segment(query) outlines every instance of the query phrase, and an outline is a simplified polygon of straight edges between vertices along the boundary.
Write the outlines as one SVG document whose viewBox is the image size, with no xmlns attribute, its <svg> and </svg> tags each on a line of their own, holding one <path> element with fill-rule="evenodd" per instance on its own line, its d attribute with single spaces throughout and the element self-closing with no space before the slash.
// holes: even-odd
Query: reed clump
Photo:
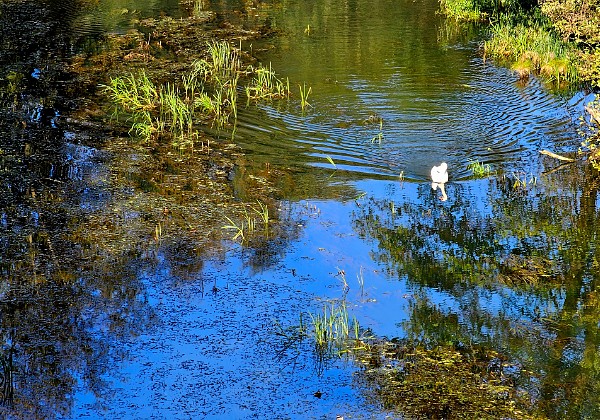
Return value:
<svg viewBox="0 0 600 420">
<path fill-rule="evenodd" d="M 492 169 L 490 165 L 477 161 L 472 161 L 467 165 L 467 169 L 469 169 L 472 173 L 474 177 L 479 178 L 483 178 L 491 175 L 492 171 Z"/>
<path fill-rule="evenodd" d="M 115 117 L 125 116 L 131 124 L 130 133 L 147 141 L 164 137 L 170 137 L 174 145 L 181 148 L 193 146 L 195 139 L 199 137 L 195 127 L 198 123 L 208 123 L 220 129 L 237 119 L 238 97 L 240 91 L 245 91 L 248 102 L 253 101 L 290 98 L 289 80 L 280 80 L 271 66 L 243 67 L 240 50 L 233 47 L 225 41 L 207 43 L 205 58 L 194 61 L 187 72 L 177 80 L 156 85 L 144 70 L 123 76 L 112 77 L 107 85 L 103 86 L 105 92 L 115 106 Z M 300 92 L 302 109 L 309 105 L 307 98 L 312 89 L 305 86 Z M 240 89 L 239 84 L 241 79 L 248 80 L 245 89 Z"/>
<path fill-rule="evenodd" d="M 270 229 L 270 215 L 268 206 L 264 203 L 258 200 L 257 201 L 257 206 L 251 205 L 247 208 L 245 208 L 242 216 L 238 222 L 228 216 L 224 216 L 228 223 L 228 224 L 222 226 L 222 229 L 231 231 L 233 235 L 231 239 L 235 241 L 239 240 L 242 245 L 247 244 L 249 240 L 257 235 L 264 237 L 269 237 Z"/>
<path fill-rule="evenodd" d="M 345 353 L 356 347 L 356 343 L 361 340 L 360 331 L 360 326 L 356 318 L 350 319 L 348 312 L 346 300 L 327 302 L 323 307 L 322 313 L 318 314 L 310 314 L 312 327 L 312 334 L 318 354 L 331 356 L 332 355 Z"/>
<path fill-rule="evenodd" d="M 490 28 L 491 38 L 484 43 L 484 51 L 486 56 L 490 56 L 500 61 L 509 62 L 512 70 L 516 72 L 521 78 L 526 78 L 531 74 L 538 74 L 548 80 L 559 84 L 563 82 L 572 83 L 577 83 L 579 80 L 577 68 L 577 57 L 573 48 L 559 38 L 545 25 L 536 21 L 528 23 L 515 23 L 506 18 L 494 24 Z"/>
<path fill-rule="evenodd" d="M 259 65 L 256 69 L 250 68 L 250 70 L 253 74 L 253 76 L 245 90 L 248 100 L 259 100 L 272 99 L 289 98 L 290 94 L 290 90 L 289 79 L 283 80 L 279 79 L 269 63 L 268 67 L 261 65 Z"/>
</svg>

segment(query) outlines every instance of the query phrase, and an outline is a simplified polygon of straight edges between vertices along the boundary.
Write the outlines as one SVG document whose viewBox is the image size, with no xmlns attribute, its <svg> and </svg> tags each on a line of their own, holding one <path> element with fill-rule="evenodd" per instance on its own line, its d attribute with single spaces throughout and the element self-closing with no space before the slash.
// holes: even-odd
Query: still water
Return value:
<svg viewBox="0 0 600 420">
<path fill-rule="evenodd" d="M 389 412 L 376 400 L 352 358 L 317 359 L 311 339 L 288 341 L 284 333 L 321 310 L 324 301 L 346 298 L 349 313 L 377 337 L 418 339 L 426 343 L 473 343 L 491 347 L 533 375 L 526 387 L 542 415 L 552 418 L 592 418 L 600 416 L 598 359 L 600 307 L 595 286 L 598 275 L 598 180 L 589 169 L 559 163 L 538 153 L 543 149 L 566 153 L 578 147 L 577 120 L 589 98 L 582 93 L 556 94 L 535 79 L 525 81 L 481 58 L 477 46 L 485 35 L 476 27 L 461 30 L 438 14 L 436 1 L 355 0 L 351 1 L 277 1 L 258 5 L 233 2 L 201 3 L 247 25 L 269 25 L 279 35 L 244 47 L 291 81 L 292 92 L 299 97 L 298 84 L 312 88 L 304 111 L 293 101 L 242 109 L 233 137 L 249 157 L 232 178 L 239 197 L 244 197 L 246 176 L 267 167 L 281 168 L 279 218 L 286 228 L 264 246 L 252 250 L 232 243 L 214 259 L 187 257 L 185 244 L 128 249 L 134 225 L 147 223 L 137 209 L 127 208 L 132 192 L 112 190 L 110 167 L 121 158 L 107 155 L 95 139 L 78 139 L 76 132 L 35 131 L 45 120 L 50 126 L 58 111 L 27 95 L 28 136 L 42 136 L 53 148 L 26 146 L 25 160 L 12 159 L 24 139 L 14 137 L 13 109 L 7 106 L 2 113 L 2 238 L 3 384 L 13 375 L 15 409 L 5 412 L 15 418 L 336 418 L 381 418 Z M 187 9 L 176 4 L 103 3 L 70 21 L 80 32 L 126 31 L 135 16 L 165 13 L 184 16 Z M 123 248 L 120 254 L 99 251 L 92 260 L 81 256 L 98 245 L 82 242 L 80 230 L 101 229 L 94 215 L 106 207 L 115 213 L 112 229 L 123 237 L 110 239 Z M 427 180 L 431 166 L 443 161 L 449 163 L 448 201 L 440 201 Z M 16 65 L 30 66 L 33 80 L 37 68 L 25 52 L 3 57 L 3 80 L 9 80 Z M 19 284 L 18 273 L 31 263 L 39 286 L 29 289 Z M 466 164 L 474 160 L 491 165 L 492 175 L 475 180 Z M 71 226 L 73 208 L 85 216 L 88 224 Z M 13 234 L 42 245 L 35 249 L 11 240 Z M 40 86 L 47 99 L 67 87 Z M 54 208 L 57 184 L 70 193 Z M 17 169 L 31 175 L 15 181 L 8 172 Z M 44 195 L 32 194 L 38 184 L 48 185 Z M 54 59 L 50 47 L 39 61 Z"/>
</svg>

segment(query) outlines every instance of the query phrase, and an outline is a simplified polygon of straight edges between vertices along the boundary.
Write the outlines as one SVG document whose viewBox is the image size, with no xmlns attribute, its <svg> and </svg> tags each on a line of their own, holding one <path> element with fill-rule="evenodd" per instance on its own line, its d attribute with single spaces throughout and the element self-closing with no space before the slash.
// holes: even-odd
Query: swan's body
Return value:
<svg viewBox="0 0 600 420">
<path fill-rule="evenodd" d="M 445 190 L 445 184 L 448 180 L 447 165 L 444 161 L 438 166 L 433 166 L 431 170 L 432 186 L 434 192 L 439 187 L 443 195 L 440 198 L 441 201 L 447 201 L 447 196 Z"/>
<path fill-rule="evenodd" d="M 439 184 L 443 184 L 447 182 L 448 181 L 447 164 L 443 162 L 438 166 L 434 166 L 431 170 L 431 176 L 433 183 Z"/>
</svg>

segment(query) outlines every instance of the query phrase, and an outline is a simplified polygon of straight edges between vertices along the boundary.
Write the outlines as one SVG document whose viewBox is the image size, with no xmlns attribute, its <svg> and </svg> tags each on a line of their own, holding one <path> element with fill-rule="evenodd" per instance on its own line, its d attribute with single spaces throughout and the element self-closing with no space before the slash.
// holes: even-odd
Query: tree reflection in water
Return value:
<svg viewBox="0 0 600 420">
<path fill-rule="evenodd" d="M 447 204 L 436 204 L 423 189 L 417 200 L 395 203 L 385 200 L 373 200 L 353 214 L 355 229 L 362 236 L 377 241 L 375 259 L 383 265 L 393 277 L 406 279 L 413 289 L 414 300 L 410 307 L 410 319 L 402 326 L 409 338 L 430 345 L 452 343 L 456 345 L 481 344 L 505 354 L 539 379 L 531 382 L 525 377 L 520 385 L 528 389 L 540 410 L 552 418 L 594 418 L 600 416 L 600 360 L 598 356 L 600 307 L 597 290 L 598 283 L 600 214 L 597 205 L 598 178 L 591 169 L 570 166 L 544 176 L 536 186 L 519 185 L 507 177 L 463 185 L 455 184 Z"/>
<path fill-rule="evenodd" d="M 87 133 L 59 128 L 58 117 L 69 110 L 73 77 L 67 73 L 61 61 L 73 52 L 76 40 L 68 28 L 81 5 L 77 2 L 9 2 L 0 4 L 0 229 L 0 381 L 1 415 L 13 418 L 52 418 L 68 416 L 75 389 L 84 382 L 94 394 L 102 391 L 102 377 L 111 367 L 111 360 L 122 357 L 120 349 L 110 346 L 116 337 L 134 334 L 149 323 L 150 312 L 139 296 L 143 288 L 136 280 L 139 267 L 145 263 L 141 252 L 133 245 L 118 248 L 111 243 L 108 229 L 90 223 L 92 211 L 103 208 L 110 193 L 100 194 L 98 186 L 107 186 L 102 171 L 104 158 L 94 146 L 100 133 Z"/>
</svg>

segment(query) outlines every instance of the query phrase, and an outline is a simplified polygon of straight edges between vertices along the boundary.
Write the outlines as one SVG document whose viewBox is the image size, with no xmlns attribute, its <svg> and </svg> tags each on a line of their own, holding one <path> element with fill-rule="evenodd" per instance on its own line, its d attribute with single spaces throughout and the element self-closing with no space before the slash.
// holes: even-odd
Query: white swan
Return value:
<svg viewBox="0 0 600 420">
<path fill-rule="evenodd" d="M 446 162 L 442 162 L 439 166 L 433 166 L 431 170 L 431 176 L 433 183 L 439 184 L 443 184 L 447 182 L 448 180 L 447 166 Z"/>
<path fill-rule="evenodd" d="M 446 162 L 442 162 L 439 166 L 433 166 L 431 170 L 432 186 L 434 192 L 439 187 L 443 195 L 440 198 L 441 201 L 447 201 L 447 196 L 445 190 L 445 184 L 448 180 L 447 166 Z"/>
</svg>

